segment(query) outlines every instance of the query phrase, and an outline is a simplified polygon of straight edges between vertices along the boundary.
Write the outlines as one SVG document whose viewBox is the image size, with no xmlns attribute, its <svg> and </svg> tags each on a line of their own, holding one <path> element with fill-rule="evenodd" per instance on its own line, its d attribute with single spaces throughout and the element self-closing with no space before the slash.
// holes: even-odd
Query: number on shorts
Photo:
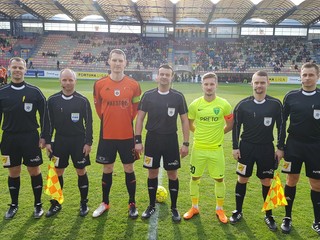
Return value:
<svg viewBox="0 0 320 240">
<path fill-rule="evenodd" d="M 190 170 L 191 174 L 194 174 L 195 172 L 195 166 L 190 165 Z"/>
</svg>

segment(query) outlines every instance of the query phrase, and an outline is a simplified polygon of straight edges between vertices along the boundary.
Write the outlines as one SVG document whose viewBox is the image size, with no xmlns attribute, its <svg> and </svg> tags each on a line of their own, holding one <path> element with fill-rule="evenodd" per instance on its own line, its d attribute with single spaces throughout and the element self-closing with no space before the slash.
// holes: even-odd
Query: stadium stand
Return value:
<svg viewBox="0 0 320 240">
<path fill-rule="evenodd" d="M 244 37 L 237 40 L 223 40 L 217 41 L 200 39 L 196 41 L 190 41 L 182 39 L 172 40 L 167 39 L 141 38 L 136 35 L 113 34 L 105 35 L 96 33 L 90 34 L 56 34 L 52 33 L 41 36 L 36 42 L 34 39 L 26 39 L 18 40 L 11 37 L 2 38 L 3 49 L 2 54 L 8 57 L 20 49 L 29 47 L 28 51 L 33 54 L 28 57 L 28 60 L 33 62 L 33 68 L 50 69 L 57 69 L 57 61 L 59 61 L 59 68 L 67 67 L 71 67 L 75 69 L 89 71 L 105 71 L 107 63 L 107 59 L 110 49 L 115 48 L 121 48 L 126 52 L 128 60 L 128 70 L 137 70 L 156 69 L 160 64 L 169 62 L 174 65 L 187 65 L 192 66 L 195 71 L 199 72 L 211 70 L 225 72 L 248 72 L 255 71 L 262 68 L 270 72 L 296 72 L 295 65 L 299 65 L 307 61 L 316 61 L 320 54 L 319 47 L 319 43 L 308 42 L 304 38 L 280 37 Z"/>
</svg>

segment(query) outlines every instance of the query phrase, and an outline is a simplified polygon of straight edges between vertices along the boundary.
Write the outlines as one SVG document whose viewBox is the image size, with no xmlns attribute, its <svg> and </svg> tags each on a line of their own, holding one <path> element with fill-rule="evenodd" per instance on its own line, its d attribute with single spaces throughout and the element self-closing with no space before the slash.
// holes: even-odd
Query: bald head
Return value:
<svg viewBox="0 0 320 240">
<path fill-rule="evenodd" d="M 75 81 L 76 79 L 76 74 L 72 69 L 66 68 L 64 70 L 63 68 L 60 72 L 60 80 L 67 75 L 72 75 L 72 77 Z"/>
<path fill-rule="evenodd" d="M 68 96 L 73 94 L 75 90 L 76 80 L 76 74 L 73 70 L 69 69 L 62 69 L 60 73 L 60 82 L 62 89 L 63 94 Z"/>
</svg>

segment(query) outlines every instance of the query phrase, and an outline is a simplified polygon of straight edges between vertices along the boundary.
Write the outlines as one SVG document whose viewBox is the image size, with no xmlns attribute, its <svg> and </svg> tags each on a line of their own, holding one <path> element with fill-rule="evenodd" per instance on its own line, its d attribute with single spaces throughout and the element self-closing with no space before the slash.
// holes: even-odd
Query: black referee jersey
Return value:
<svg viewBox="0 0 320 240">
<path fill-rule="evenodd" d="M 238 103 L 234 110 L 234 124 L 232 133 L 233 145 L 233 149 L 239 149 L 239 136 L 242 124 L 243 130 L 241 136 L 242 140 L 250 143 L 259 144 L 270 143 L 274 141 L 273 132 L 275 122 L 278 131 L 277 138 L 277 148 L 283 149 L 284 145 L 285 135 L 285 123 L 282 112 L 283 108 L 282 103 L 277 99 L 270 96 L 266 95 L 265 100 L 261 102 L 256 101 L 253 96 L 248 97 L 244 99 Z"/>
<path fill-rule="evenodd" d="M 317 88 L 315 91 L 309 92 L 303 91 L 302 89 L 298 90 L 293 90 L 287 93 L 284 98 L 284 119 L 287 120 L 290 116 L 290 123 L 288 129 L 289 135 L 302 141 L 313 142 L 320 142 L 320 89 Z"/>
<path fill-rule="evenodd" d="M 13 133 L 18 133 L 31 132 L 37 130 L 39 126 L 37 119 L 37 110 L 40 116 L 41 134 L 41 138 L 44 130 L 44 122 L 46 110 L 46 100 L 40 89 L 36 87 L 25 82 L 19 83 L 15 83 L 11 82 L 11 83 L 0 88 L 0 122 L 2 119 L 2 114 L 4 117 L 2 125 L 2 130 L 6 132 Z"/>
<path fill-rule="evenodd" d="M 77 136 L 84 137 L 84 144 L 92 145 L 93 136 L 92 127 L 92 112 L 90 104 L 87 98 L 80 94 L 76 92 L 69 96 L 63 95 L 62 90 L 48 98 L 48 116 L 45 123 L 45 138 L 47 143 L 51 142 L 54 129 L 56 135 L 66 136 L 68 137 L 73 136 Z"/>
<path fill-rule="evenodd" d="M 145 92 L 142 97 L 138 107 L 138 109 L 148 113 L 146 128 L 148 131 L 160 134 L 171 134 L 177 132 L 177 116 L 184 114 L 188 112 L 187 106 L 184 95 L 180 92 L 171 88 L 167 94 L 163 94 L 159 93 L 157 88 Z"/>
</svg>

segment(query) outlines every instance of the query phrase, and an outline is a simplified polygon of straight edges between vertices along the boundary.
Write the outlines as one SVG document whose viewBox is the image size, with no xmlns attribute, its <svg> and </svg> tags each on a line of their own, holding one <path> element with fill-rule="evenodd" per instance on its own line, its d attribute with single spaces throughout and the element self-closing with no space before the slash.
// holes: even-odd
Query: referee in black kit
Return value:
<svg viewBox="0 0 320 240">
<path fill-rule="evenodd" d="M 284 153 L 285 129 L 285 123 L 283 117 L 283 107 L 281 101 L 268 95 L 267 94 L 267 89 L 270 83 L 267 72 L 259 71 L 253 75 L 251 84 L 253 89 L 253 95 L 242 100 L 238 103 L 234 110 L 234 125 L 232 134 L 233 144 L 233 158 L 238 161 L 236 173 L 238 174 L 238 178 L 235 189 L 236 201 L 236 209 L 230 218 L 230 223 L 234 224 L 241 220 L 242 216 L 242 207 L 246 192 L 247 183 L 252 175 L 254 163 L 258 166 L 256 176 L 259 178 L 262 185 L 262 194 L 264 201 L 267 196 L 275 170 L 279 162 L 283 157 Z M 277 227 L 272 214 L 272 210 L 267 210 L 264 220 L 270 230 L 275 231 Z M 277 150 L 275 151 L 273 143 L 273 131 L 275 124 L 278 130 L 277 139 Z M 239 142 L 241 125 L 243 128 L 240 145 Z"/>
<path fill-rule="evenodd" d="M 142 215 L 142 219 L 149 219 L 155 212 L 156 193 L 158 186 L 158 178 L 161 159 L 163 157 L 163 167 L 167 172 L 169 189 L 171 201 L 171 206 L 172 220 L 175 222 L 180 222 L 181 218 L 177 208 L 177 201 L 179 189 L 178 169 L 180 168 L 180 157 L 183 158 L 188 155 L 189 149 L 189 121 L 187 116 L 188 110 L 184 95 L 180 92 L 171 88 L 174 75 L 174 71 L 170 65 L 164 64 L 159 67 L 156 80 L 158 87 L 145 92 L 141 99 L 135 127 L 135 148 L 138 153 L 142 154 L 143 150 L 141 135 L 144 120 L 147 115 L 147 122 L 145 127 L 147 131 L 145 143 L 144 160 L 143 166 L 148 169 L 148 180 L 147 180 L 149 199 L 149 205 Z M 183 142 L 179 151 L 179 146 L 177 133 L 177 117 L 180 116 L 183 138 Z"/>
<path fill-rule="evenodd" d="M 40 218 L 43 214 L 41 199 L 43 183 L 40 166 L 43 162 L 42 158 L 41 149 L 45 147 L 45 141 L 42 137 L 44 128 L 43 127 L 46 109 L 46 99 L 40 90 L 36 87 L 29 84 L 24 81 L 24 75 L 27 71 L 25 59 L 15 57 L 9 60 L 9 69 L 11 72 L 11 83 L 0 88 L 0 122 L 3 114 L 2 128 L 3 132 L 1 144 L 1 150 L 3 166 L 9 170 L 8 185 L 11 198 L 11 203 L 9 208 L 5 215 L 5 219 L 12 219 L 18 210 L 18 200 L 20 185 L 21 164 L 26 165 L 30 176 L 34 197 L 34 218 Z M 37 121 L 37 111 L 40 115 L 40 125 Z M 39 125 L 41 126 L 41 137 L 40 139 L 38 131 Z"/>
<path fill-rule="evenodd" d="M 56 168 L 61 188 L 63 188 L 63 173 L 68 164 L 69 157 L 70 155 L 78 176 L 78 186 L 81 198 L 80 205 L 80 216 L 88 215 L 89 209 L 87 205 L 88 199 L 87 200 L 89 183 L 86 170 L 86 166 L 90 165 L 89 152 L 90 154 L 93 136 L 92 134 L 92 112 L 88 99 L 75 91 L 76 79 L 76 75 L 74 71 L 70 69 L 63 69 L 60 73 L 60 82 L 62 90 L 48 98 L 48 117 L 45 122 L 45 130 L 46 148 L 50 155 L 54 156 L 56 160 Z M 60 211 L 62 207 L 57 200 L 51 200 L 51 206 L 49 210 L 46 214 L 46 217 L 51 217 Z M 54 140 L 53 145 L 51 142 L 54 130 L 55 130 Z"/>
<path fill-rule="evenodd" d="M 291 218 L 292 208 L 296 193 L 296 186 L 299 180 L 301 168 L 303 163 L 305 163 L 306 175 L 309 179 L 311 190 L 310 194 L 315 218 L 312 229 L 320 235 L 320 156 L 319 152 L 320 146 L 320 91 L 317 87 L 317 82 L 320 76 L 319 71 L 319 67 L 313 63 L 306 63 L 301 68 L 301 79 L 302 89 L 291 91 L 284 96 L 284 117 L 286 121 L 290 116 L 290 123 L 288 129 L 288 137 L 286 142 L 285 159 L 282 170 L 282 172 L 287 173 L 286 185 L 284 189 L 288 204 L 286 207 L 286 214 L 281 226 L 282 232 L 288 234 L 291 230 L 292 220 Z"/>
</svg>

